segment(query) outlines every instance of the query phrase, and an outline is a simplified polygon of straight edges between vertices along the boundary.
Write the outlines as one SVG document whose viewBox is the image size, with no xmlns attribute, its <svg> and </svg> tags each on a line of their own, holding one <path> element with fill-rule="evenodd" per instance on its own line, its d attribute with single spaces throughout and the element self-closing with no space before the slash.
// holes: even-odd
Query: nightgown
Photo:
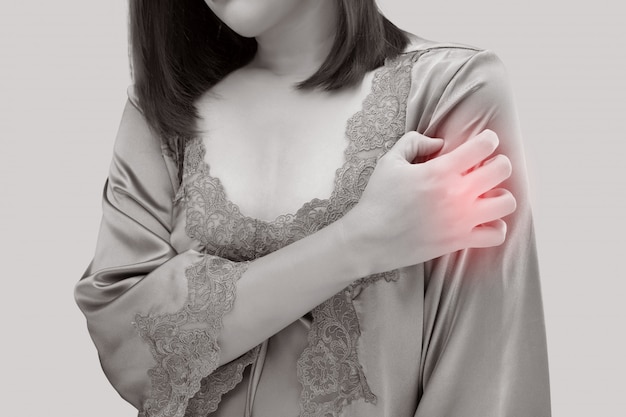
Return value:
<svg viewBox="0 0 626 417">
<path fill-rule="evenodd" d="M 131 85 L 115 145 L 110 171 L 103 190 L 103 215 L 94 257 L 75 289 L 76 300 L 85 317 L 105 374 L 123 398 L 135 395 L 136 380 L 147 381 L 150 389 L 142 394 L 141 416 L 238 417 L 465 417 L 550 416 L 550 401 L 546 342 L 537 258 L 522 143 L 512 92 L 503 65 L 495 53 L 470 46 L 435 42 L 415 38 L 401 55 L 388 59 L 373 72 L 370 90 L 358 112 L 346 121 L 344 163 L 337 169 L 331 197 L 312 199 L 295 212 L 267 221 L 245 216 L 228 197 L 219 179 L 211 175 L 201 137 L 188 138 L 183 155 L 174 154 L 148 127 Z M 494 248 L 463 250 L 423 263 L 360 278 L 261 344 L 228 363 L 217 366 L 220 351 L 217 341 L 223 318 L 234 306 L 236 283 L 251 262 L 329 225 L 350 210 L 358 201 L 377 162 L 406 131 L 415 130 L 428 136 L 444 138 L 444 154 L 487 127 L 501 138 L 497 152 L 507 155 L 513 164 L 513 176 L 502 184 L 517 198 L 517 211 L 505 219 L 508 226 L 506 243 Z M 297 403 L 299 414 L 283 415 L 284 403 Z M 270 398 L 267 393 L 272 385 L 280 386 L 281 398 Z M 183 171 L 180 184 L 176 160 L 184 156 Z M 182 306 L 172 301 L 182 290 L 186 301 Z"/>
</svg>

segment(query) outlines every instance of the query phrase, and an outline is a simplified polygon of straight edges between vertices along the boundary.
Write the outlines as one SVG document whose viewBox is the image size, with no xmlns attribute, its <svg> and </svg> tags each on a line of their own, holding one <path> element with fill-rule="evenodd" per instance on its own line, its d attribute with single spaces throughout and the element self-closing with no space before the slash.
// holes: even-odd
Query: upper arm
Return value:
<svg viewBox="0 0 626 417">
<path fill-rule="evenodd" d="M 139 205 L 138 209 L 148 209 L 158 223 L 145 225 L 164 237 L 169 233 L 171 226 L 172 201 L 174 196 L 174 191 L 162 150 L 161 139 L 151 131 L 143 115 L 133 102 L 133 97 L 129 96 L 125 106 L 114 146 L 113 157 L 111 164 L 108 178 L 110 189 L 119 203 L 125 205 L 125 209 L 130 211 L 131 215 L 142 211 L 133 209 L 132 205 Z M 145 218 L 141 220 L 147 222 L 154 219 Z"/>
<path fill-rule="evenodd" d="M 425 297 L 420 402 L 416 416 L 502 416 L 525 415 L 547 416 L 550 412 L 546 343 L 537 258 L 521 134 L 513 101 L 513 96 L 503 63 L 490 51 L 463 51 L 445 63 L 450 75 L 439 87 L 438 93 L 427 98 L 418 125 L 426 135 L 444 138 L 443 154 L 449 152 L 484 129 L 490 129 L 497 133 L 500 141 L 494 154 L 505 154 L 511 161 L 514 173 L 501 186 L 512 192 L 518 203 L 514 213 L 504 218 L 508 225 L 507 238 L 501 246 L 478 249 L 467 249 L 437 258 L 425 264 Z"/>
</svg>

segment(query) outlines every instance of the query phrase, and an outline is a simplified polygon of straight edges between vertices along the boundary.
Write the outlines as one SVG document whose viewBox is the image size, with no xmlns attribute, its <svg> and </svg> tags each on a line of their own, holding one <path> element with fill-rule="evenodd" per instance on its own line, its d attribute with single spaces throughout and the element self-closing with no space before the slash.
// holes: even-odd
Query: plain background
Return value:
<svg viewBox="0 0 626 417">
<path fill-rule="evenodd" d="M 68 0 L 64 2 L 29 1 L 4 3 L 0 17 L 0 170 L 2 261 L 1 343 L 3 415 L 33 415 L 109 417 L 135 416 L 136 411 L 119 397 L 103 376 L 82 315 L 73 301 L 73 288 L 92 258 L 100 220 L 101 195 L 128 86 L 126 0 L 92 1 Z M 511 2 L 484 0 L 469 2 L 426 2 L 398 0 L 379 0 L 380 8 L 400 27 L 430 39 L 460 42 L 494 50 L 507 65 L 525 138 L 537 231 L 549 348 L 554 416 L 624 416 L 626 406 L 625 272 L 626 249 L 624 148 L 626 45 L 623 12 L 618 11 L 618 1 L 577 2 L 534 0 Z"/>
</svg>

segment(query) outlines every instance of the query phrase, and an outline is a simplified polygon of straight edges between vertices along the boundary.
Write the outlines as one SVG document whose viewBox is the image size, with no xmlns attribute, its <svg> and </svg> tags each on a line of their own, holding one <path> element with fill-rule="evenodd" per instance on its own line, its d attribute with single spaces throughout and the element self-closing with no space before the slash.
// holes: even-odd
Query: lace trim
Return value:
<svg viewBox="0 0 626 417">
<path fill-rule="evenodd" d="M 186 232 L 189 237 L 197 240 L 206 252 L 235 261 L 247 261 L 271 253 L 332 223 L 341 217 L 357 203 L 379 158 L 387 152 L 405 132 L 406 102 L 410 90 L 412 64 L 420 55 L 415 53 L 389 60 L 375 72 L 370 93 L 365 99 L 361 110 L 349 119 L 346 126 L 346 136 L 349 142 L 344 152 L 345 162 L 336 172 L 334 189 L 329 199 L 314 199 L 306 203 L 294 214 L 284 214 L 269 222 L 244 216 L 237 205 L 229 200 L 220 181 L 209 174 L 209 167 L 205 160 L 205 150 L 202 138 L 192 138 L 186 145 L 183 181 L 177 197 L 186 203 Z M 358 399 L 375 404 L 377 399 L 368 384 L 358 357 L 357 347 L 360 334 L 359 322 L 353 301 L 366 287 L 381 280 L 392 282 L 400 278 L 397 270 L 358 279 L 346 289 L 315 308 L 307 346 L 297 362 L 297 376 L 303 388 L 300 401 L 301 417 L 338 417 L 345 406 Z M 231 382 L 222 392 L 226 392 L 237 384 Z M 213 406 L 220 403 L 218 397 Z M 227 382 L 230 374 L 225 372 Z"/>
<path fill-rule="evenodd" d="M 300 399 L 300 417 L 329 416 L 337 416 L 345 405 L 357 399 L 363 398 L 367 402 L 376 404 L 377 398 L 372 392 L 367 383 L 363 369 L 357 358 L 357 344 L 360 333 L 359 323 L 354 306 L 348 298 L 348 293 L 344 292 L 341 296 L 335 296 L 312 310 L 313 320 L 308 339 L 309 343 L 297 361 L 297 376 L 303 388 Z"/>
<path fill-rule="evenodd" d="M 358 297 L 362 291 L 369 286 L 379 281 L 383 280 L 386 282 L 397 282 L 400 276 L 398 270 L 393 270 L 382 273 L 375 274 L 359 279 L 354 282 L 348 287 L 347 286 L 346 291 L 350 300 L 353 300 Z"/>
<path fill-rule="evenodd" d="M 232 390 L 238 384 L 242 381 L 245 368 L 256 360 L 260 350 L 260 345 L 233 361 L 220 367 L 208 376 L 202 380 L 200 389 L 196 395 L 190 400 L 184 417 L 203 417 L 217 410 L 218 406 L 224 394 Z"/>
<path fill-rule="evenodd" d="M 395 270 L 362 278 L 354 282 L 344 291 L 334 296 L 313 310 L 313 321 L 309 334 L 308 345 L 299 358 L 297 366 L 298 378 L 303 387 L 300 400 L 300 417 L 338 417 L 345 406 L 356 400 L 363 398 L 368 403 L 377 404 L 377 397 L 370 388 L 358 357 L 357 346 L 360 335 L 359 320 L 352 301 L 368 286 L 381 280 L 389 282 L 399 280 L 399 272 Z M 375 167 L 377 161 L 405 132 L 406 100 L 410 87 L 411 65 L 418 56 L 413 56 L 409 59 L 386 66 L 386 70 L 376 74 L 370 95 L 366 98 L 363 110 L 356 114 L 348 121 L 347 132 L 350 144 L 346 151 L 349 163 L 341 172 L 336 195 L 328 209 L 333 221 L 340 217 L 357 203 Z M 363 158 L 358 157 L 363 153 L 370 155 Z M 379 153 L 372 156 L 372 149 Z"/>
<path fill-rule="evenodd" d="M 308 337 L 309 343 L 297 362 L 297 375 L 302 387 L 300 402 L 300 417 L 337 416 L 345 406 L 355 400 L 362 398 L 368 403 L 377 404 L 377 398 L 368 385 L 364 371 L 357 354 L 357 345 L 361 333 L 357 314 L 352 300 L 367 286 L 382 279 L 388 282 L 397 281 L 399 277 L 397 270 L 369 276 L 358 280 L 341 293 L 336 295 L 313 310 L 313 321 Z"/>
<path fill-rule="evenodd" d="M 272 252 L 318 230 L 329 223 L 325 212 L 329 201 L 315 198 L 305 204 L 294 214 L 284 214 L 269 222 L 248 217 L 242 214 L 238 206 L 229 200 L 219 179 L 210 176 L 208 166 L 204 160 L 205 149 L 201 138 L 196 137 L 190 140 L 185 151 L 185 175 L 176 199 L 186 202 L 186 232 L 189 237 L 197 240 L 207 252 L 235 261 L 251 260 Z"/>
<path fill-rule="evenodd" d="M 184 269 L 188 283 L 188 297 L 185 306 L 175 313 L 154 315 L 136 315 L 134 324 L 142 337 L 149 345 L 153 356 L 157 363 L 148 373 L 151 383 L 151 395 L 144 405 L 142 415 L 148 417 L 183 417 L 189 401 L 201 388 L 201 380 L 216 370 L 220 351 L 217 340 L 222 324 L 223 315 L 232 309 L 235 297 L 235 283 L 247 268 L 248 263 L 235 263 L 212 256 L 208 256 Z"/>
<path fill-rule="evenodd" d="M 386 62 L 386 70 L 376 74 L 378 78 L 372 86 L 372 91 L 365 100 L 362 110 L 357 113 L 348 121 L 346 133 L 350 140 L 350 144 L 346 152 L 349 155 L 355 155 L 362 151 L 381 150 L 379 157 L 390 149 L 405 131 L 407 101 L 407 97 L 410 89 L 412 64 L 419 56 L 415 54 L 406 59 L 399 59 Z"/>
</svg>

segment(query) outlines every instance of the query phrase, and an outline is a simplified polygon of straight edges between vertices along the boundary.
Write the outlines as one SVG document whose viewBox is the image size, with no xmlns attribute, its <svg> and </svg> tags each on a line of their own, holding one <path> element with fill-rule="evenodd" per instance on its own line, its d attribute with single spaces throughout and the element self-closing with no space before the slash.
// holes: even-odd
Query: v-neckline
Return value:
<svg viewBox="0 0 626 417">
<path fill-rule="evenodd" d="M 273 220 L 265 220 L 244 214 L 238 204 L 231 200 L 219 177 L 211 176 L 210 171 L 210 164 L 205 160 L 206 147 L 201 136 L 194 137 L 187 146 L 197 147 L 197 153 L 193 152 L 198 157 L 196 169 L 190 169 L 189 175 L 199 174 L 207 178 L 221 196 L 224 204 L 231 206 L 237 214 L 239 221 L 251 222 L 257 225 L 276 226 L 292 221 L 300 216 L 308 215 L 312 207 L 327 206 L 336 198 L 341 178 L 341 174 L 351 162 L 351 150 L 353 142 L 350 133 L 351 127 L 355 122 L 366 111 L 365 104 L 371 100 L 377 90 L 377 85 L 383 78 L 381 74 L 390 68 L 392 64 L 406 55 L 405 52 L 390 60 L 386 58 L 383 64 L 370 72 L 372 79 L 369 91 L 362 100 L 359 107 L 346 121 L 343 136 L 346 143 L 343 153 L 343 163 L 335 171 L 332 190 L 329 197 L 324 198 L 314 197 L 300 205 L 296 212 L 289 212 L 277 215 Z"/>
</svg>

